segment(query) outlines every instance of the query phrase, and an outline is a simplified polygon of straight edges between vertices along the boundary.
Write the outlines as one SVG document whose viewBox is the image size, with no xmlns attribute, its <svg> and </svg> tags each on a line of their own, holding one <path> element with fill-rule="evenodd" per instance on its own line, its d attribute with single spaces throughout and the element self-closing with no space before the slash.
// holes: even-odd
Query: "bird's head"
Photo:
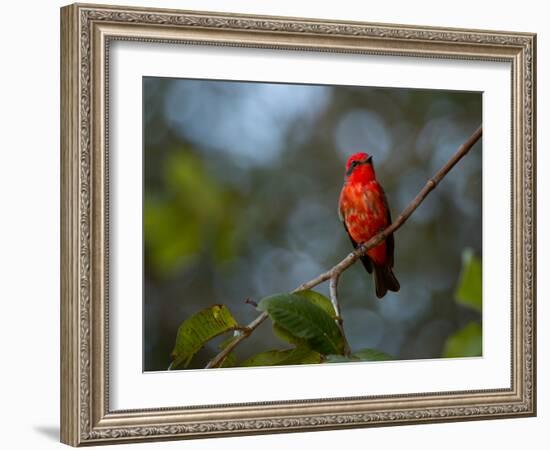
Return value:
<svg viewBox="0 0 550 450">
<path fill-rule="evenodd" d="M 369 172 L 373 170 L 372 163 L 372 156 L 366 153 L 362 152 L 358 152 L 350 156 L 347 162 L 346 167 L 346 176 L 350 176 L 356 169 L 361 168 L 366 169 L 368 165 Z"/>
</svg>

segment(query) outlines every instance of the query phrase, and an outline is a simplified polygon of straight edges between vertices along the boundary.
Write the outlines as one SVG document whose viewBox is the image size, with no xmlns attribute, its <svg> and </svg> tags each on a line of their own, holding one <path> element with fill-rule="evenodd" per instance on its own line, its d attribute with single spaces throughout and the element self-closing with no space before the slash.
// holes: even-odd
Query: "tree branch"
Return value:
<svg viewBox="0 0 550 450">
<path fill-rule="evenodd" d="M 391 225 L 358 247 L 332 268 L 313 279 L 302 284 L 292 292 L 296 292 L 310 289 L 325 281 L 330 280 L 330 296 L 337 315 L 337 319 L 343 334 L 343 328 L 337 294 L 337 283 L 341 274 L 369 250 L 377 245 L 401 227 L 424 200 L 428 195 L 453 168 L 472 148 L 482 135 L 482 127 L 480 126 L 458 149 L 445 165 L 431 178 L 427 182 L 423 188 L 401 213 Z M 268 316 L 267 312 L 263 312 L 247 326 L 242 330 L 240 335 L 234 340 L 209 362 L 205 368 L 213 368 L 221 364 L 228 354 L 253 332 Z M 347 351 L 349 351 L 349 345 L 346 345 Z"/>
</svg>

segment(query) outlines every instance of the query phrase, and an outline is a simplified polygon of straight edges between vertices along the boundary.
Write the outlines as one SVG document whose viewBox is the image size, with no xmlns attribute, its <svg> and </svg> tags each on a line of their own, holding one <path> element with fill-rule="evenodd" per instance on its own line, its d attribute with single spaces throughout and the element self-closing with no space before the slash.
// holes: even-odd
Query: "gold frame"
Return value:
<svg viewBox="0 0 550 450">
<path fill-rule="evenodd" d="M 531 416 L 536 415 L 535 317 L 536 277 L 535 66 L 536 38 L 534 34 L 303 19 L 75 4 L 61 8 L 61 402 L 61 441 L 74 446 L 135 441 L 222 436 L 493 418 Z M 109 43 L 113 40 L 132 40 L 300 50 L 502 61 L 511 62 L 512 72 L 512 303 L 512 386 L 508 389 L 313 400 L 130 411 L 110 411 L 108 394 L 108 238 L 108 113 L 107 108 Z"/>
</svg>

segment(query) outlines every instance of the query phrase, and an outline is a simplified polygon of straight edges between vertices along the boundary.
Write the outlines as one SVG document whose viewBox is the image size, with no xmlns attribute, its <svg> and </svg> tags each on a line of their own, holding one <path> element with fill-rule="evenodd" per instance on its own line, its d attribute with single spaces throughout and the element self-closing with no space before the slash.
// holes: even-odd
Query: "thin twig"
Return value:
<svg viewBox="0 0 550 450">
<path fill-rule="evenodd" d="M 391 225 L 358 247 L 332 268 L 316 277 L 302 284 L 292 292 L 296 292 L 310 289 L 325 281 L 330 280 L 331 300 L 335 306 L 337 316 L 341 318 L 336 291 L 337 281 L 342 272 L 352 265 L 370 249 L 374 247 L 400 228 L 430 193 L 448 173 L 472 148 L 482 135 L 481 125 L 458 149 L 445 165 L 431 178 Z M 217 367 L 231 351 L 235 348 L 255 330 L 269 315 L 263 311 L 259 316 L 243 329 L 242 334 L 211 360 L 205 368 Z M 332 292 L 334 288 L 334 297 Z"/>
<path fill-rule="evenodd" d="M 351 349 L 348 341 L 346 336 L 343 324 L 343 320 L 338 299 L 337 287 L 340 274 L 336 274 L 330 278 L 329 285 L 329 291 L 330 299 L 333 305 L 336 315 L 335 320 L 343 338 L 344 344 L 344 353 L 347 357 L 351 353 Z"/>
<path fill-rule="evenodd" d="M 337 291 L 337 286 L 339 274 L 336 275 L 330 278 L 329 287 L 329 291 L 330 299 L 333 305 L 336 315 L 336 317 L 340 319 L 340 321 L 342 321 L 340 308 L 338 300 Z"/>
<path fill-rule="evenodd" d="M 218 367 L 225 359 L 229 354 L 240 342 L 248 337 L 267 317 L 267 313 L 263 312 L 247 326 L 239 331 L 240 334 L 232 341 L 205 366 L 206 369 L 211 368 Z"/>
<path fill-rule="evenodd" d="M 244 303 L 249 304 L 255 307 L 259 306 L 258 305 L 258 303 L 250 298 L 246 298 L 244 302 Z"/>
</svg>

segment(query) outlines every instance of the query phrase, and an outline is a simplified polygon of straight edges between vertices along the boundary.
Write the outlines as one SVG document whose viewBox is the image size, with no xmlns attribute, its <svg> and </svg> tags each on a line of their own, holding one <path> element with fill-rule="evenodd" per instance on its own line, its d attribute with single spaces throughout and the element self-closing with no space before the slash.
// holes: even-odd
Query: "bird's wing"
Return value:
<svg viewBox="0 0 550 450">
<path fill-rule="evenodd" d="M 338 213 L 339 217 L 352 244 L 355 250 L 358 246 L 357 242 L 354 240 L 348 230 L 347 226 L 345 222 L 345 216 L 342 210 L 341 205 L 341 201 L 339 202 Z M 372 263 L 370 259 L 367 255 L 363 255 L 365 256 L 360 257 L 362 263 L 365 268 L 369 274 L 372 273 L 373 268 L 372 267 Z"/>
<path fill-rule="evenodd" d="M 372 263 L 370 259 L 367 255 L 365 255 L 360 257 L 360 259 L 363 265 L 367 271 L 368 273 L 372 273 Z M 342 222 L 347 233 L 349 237 L 354 249 L 356 249 L 358 246 L 357 242 L 350 235 L 346 225 L 345 222 Z"/>
<path fill-rule="evenodd" d="M 394 263 L 394 237 L 392 232 L 386 239 L 386 255 L 389 267 L 393 269 Z M 391 225 L 392 221 L 391 214 L 388 201 L 384 190 L 380 186 L 380 193 L 381 191 L 383 201 L 386 211 L 387 226 Z"/>
</svg>

